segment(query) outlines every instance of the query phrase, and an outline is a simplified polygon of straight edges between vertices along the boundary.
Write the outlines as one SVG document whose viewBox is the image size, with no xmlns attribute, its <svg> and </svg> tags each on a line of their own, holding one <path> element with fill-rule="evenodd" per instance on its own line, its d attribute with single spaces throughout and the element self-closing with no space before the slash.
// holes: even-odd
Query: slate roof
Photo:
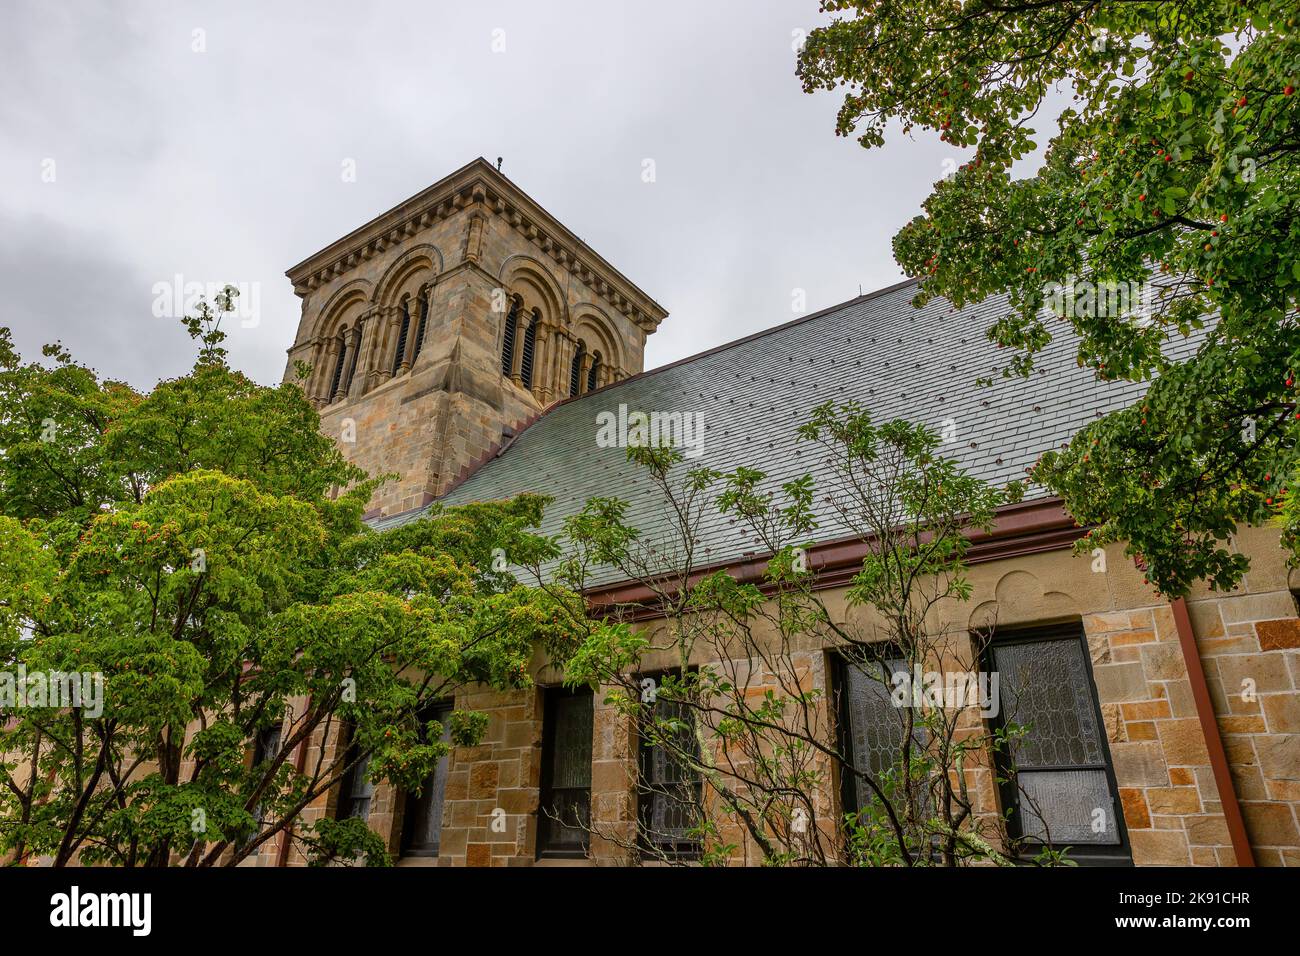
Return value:
<svg viewBox="0 0 1300 956">
<path fill-rule="evenodd" d="M 974 475 L 998 486 L 1022 477 L 1043 451 L 1059 447 L 1097 416 L 1133 403 L 1145 390 L 1145 383 L 1103 383 L 1076 362 L 1077 340 L 1064 321 L 1051 321 L 1054 340 L 1036 359 L 1036 369 L 1029 379 L 999 377 L 1008 356 L 987 340 L 985 330 L 1008 311 L 1005 297 L 994 297 L 956 312 L 941 298 L 918 310 L 911 305 L 916 283 L 905 282 L 552 406 L 501 451 L 441 499 L 446 505 L 505 498 L 527 491 L 553 496 L 541 530 L 550 535 L 591 496 L 617 496 L 629 502 L 627 518 L 650 538 L 669 527 L 657 494 L 639 468 L 626 460 L 625 448 L 596 446 L 596 415 L 625 403 L 631 410 L 704 412 L 704 454 L 680 467 L 703 465 L 727 471 L 743 465 L 766 471 L 774 486 L 810 470 L 817 478 L 820 455 L 811 443 L 796 443 L 794 431 L 816 404 L 856 399 L 879 421 L 902 417 L 941 430 L 945 419 L 955 420 L 958 438 L 940 449 Z M 743 528 L 710 510 L 702 529 L 705 564 L 734 560 L 760 549 Z M 817 538 L 830 541 L 848 534 L 816 494 L 826 517 Z M 1200 338 L 1171 340 L 1167 354 L 1181 361 L 1194 351 Z M 418 518 L 425 508 L 371 522 L 380 531 Z M 613 571 L 595 577 L 593 584 L 617 583 Z M 1030 486 L 1026 498 L 1047 496 L 1044 489 Z M 980 376 L 993 376 L 993 386 L 976 386 Z"/>
</svg>

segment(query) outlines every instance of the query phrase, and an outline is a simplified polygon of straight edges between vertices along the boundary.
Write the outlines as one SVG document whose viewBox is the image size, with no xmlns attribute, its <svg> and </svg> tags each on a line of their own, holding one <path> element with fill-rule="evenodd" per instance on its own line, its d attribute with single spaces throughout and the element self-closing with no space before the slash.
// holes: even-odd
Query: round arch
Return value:
<svg viewBox="0 0 1300 956">
<path fill-rule="evenodd" d="M 565 304 L 566 298 L 559 284 L 548 268 L 539 260 L 523 254 L 516 254 L 506 259 L 498 275 L 502 287 L 508 296 L 521 295 L 528 311 L 535 307 L 540 308 L 543 318 L 561 324 L 566 324 L 568 320 L 568 311 Z"/>
<path fill-rule="evenodd" d="M 614 325 L 604 311 L 593 303 L 582 303 L 573 309 L 574 320 L 570 329 L 574 337 L 585 340 L 589 352 L 600 352 L 603 364 L 629 374 L 619 337 L 614 330 Z"/>
<path fill-rule="evenodd" d="M 418 288 L 431 284 L 443 270 L 443 255 L 432 243 L 425 243 L 409 249 L 390 265 L 376 286 L 371 301 L 375 305 L 385 306 L 397 304 L 413 276 L 428 273 L 426 280 L 418 284 Z"/>
<path fill-rule="evenodd" d="M 342 319 L 351 312 L 353 306 L 358 303 L 365 309 L 373 293 L 371 281 L 363 278 L 357 278 L 346 283 L 332 295 L 319 312 L 313 331 L 313 337 L 323 337 L 338 332 Z"/>
</svg>

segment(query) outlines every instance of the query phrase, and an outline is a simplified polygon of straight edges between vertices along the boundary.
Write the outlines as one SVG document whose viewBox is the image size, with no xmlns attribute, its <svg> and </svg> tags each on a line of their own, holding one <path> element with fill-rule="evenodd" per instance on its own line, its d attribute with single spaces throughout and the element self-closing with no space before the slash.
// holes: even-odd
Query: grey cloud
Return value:
<svg viewBox="0 0 1300 956">
<path fill-rule="evenodd" d="M 7 95 L 0 99 L 0 219 L 5 225 L 3 276 L 19 341 L 38 341 L 51 330 L 107 373 L 143 385 L 187 367 L 192 352 L 184 335 L 161 331 L 139 291 L 178 273 L 201 282 L 259 283 L 262 319 L 255 328 L 232 328 L 231 359 L 262 382 L 278 381 L 300 309 L 283 269 L 479 155 L 505 158 L 504 172 L 671 312 L 648 346 L 647 364 L 658 365 L 795 317 L 791 299 L 802 289 L 810 312 L 899 279 L 889 240 L 913 214 L 954 153 L 934 138 L 903 139 L 872 153 L 833 135 L 835 97 L 803 95 L 794 74 L 793 31 L 816 25 L 817 3 L 665 2 L 650 4 L 496 2 L 470 5 L 436 3 L 121 4 L 69 11 L 35 1 L 12 8 L 0 47 Z M 39 181 L 44 157 L 58 159 L 58 183 Z M 342 182 L 343 160 L 356 160 L 357 182 Z M 641 180 L 646 159 L 655 161 L 655 182 Z M 195 30 L 203 30 L 204 53 L 193 52 Z"/>
</svg>

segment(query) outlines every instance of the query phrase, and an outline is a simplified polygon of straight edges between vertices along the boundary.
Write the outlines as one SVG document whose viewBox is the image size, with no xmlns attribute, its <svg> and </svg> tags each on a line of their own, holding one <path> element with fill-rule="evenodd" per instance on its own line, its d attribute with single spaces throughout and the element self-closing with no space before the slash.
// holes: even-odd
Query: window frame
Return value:
<svg viewBox="0 0 1300 956">
<path fill-rule="evenodd" d="M 442 805 L 436 842 L 432 844 L 423 844 L 413 849 L 411 843 L 416 815 L 412 812 L 413 808 L 427 799 L 429 791 L 427 787 L 419 797 L 408 791 L 403 791 L 402 822 L 398 850 L 398 858 L 439 858 L 441 854 L 441 833 L 445 826 L 446 806 L 446 778 L 443 783 Z M 425 726 L 429 720 L 437 719 L 443 726 L 445 736 L 448 728 L 447 718 L 455 709 L 453 700 L 443 700 L 430 703 L 422 709 L 418 718 L 422 741 Z M 451 751 L 438 762 L 447 761 L 449 774 L 452 755 Z M 439 766 L 435 766 L 426 781 L 436 778 Z"/>
<path fill-rule="evenodd" d="M 834 663 L 830 670 L 835 690 L 834 710 L 836 721 L 836 738 L 842 754 L 850 767 L 856 768 L 856 753 L 853 742 L 853 724 L 850 707 L 849 682 L 848 670 L 856 665 L 841 648 L 829 651 Z M 839 783 L 840 815 L 840 826 L 843 827 L 843 818 L 850 813 L 861 813 L 863 809 L 858 800 L 855 774 L 841 770 Z M 907 661 L 892 643 L 882 643 L 871 648 L 873 661 L 888 666 L 891 661 Z M 914 740 L 917 733 L 925 734 L 925 728 L 913 723 Z M 915 740 L 915 746 L 926 747 L 926 739 Z"/>
<path fill-rule="evenodd" d="M 553 830 L 569 829 L 551 818 L 547 812 L 554 794 L 552 757 L 554 753 L 558 720 L 558 703 L 560 699 L 586 697 L 591 705 L 593 734 L 595 712 L 593 691 L 588 687 L 571 689 L 557 686 L 541 688 L 543 695 L 543 727 L 537 820 L 536 859 L 586 859 L 590 849 L 592 797 L 592 762 L 594 758 L 594 740 L 588 740 L 587 828 L 583 833 L 580 847 L 551 845 L 549 838 L 554 835 Z M 579 788 L 562 788 L 568 791 Z"/>
<path fill-rule="evenodd" d="M 668 844 L 655 843 L 646 839 L 651 828 L 647 822 L 648 816 L 652 814 L 653 800 L 663 798 L 663 794 L 650 789 L 646 784 L 654 747 L 645 742 L 640 720 L 634 729 L 637 751 L 636 806 L 637 844 L 643 858 L 688 861 L 700 859 L 703 849 L 702 842 L 697 838 L 678 841 Z M 664 676 L 680 676 L 681 670 L 677 668 L 668 668 L 636 674 L 637 685 L 646 678 L 654 679 L 658 688 Z M 697 791 L 699 802 L 703 803 L 703 776 L 697 775 L 692 785 Z M 691 720 L 699 719 L 692 713 Z M 658 705 L 657 692 L 654 706 Z"/>
<path fill-rule="evenodd" d="M 1117 827 L 1119 843 L 1111 845 L 1085 844 L 1053 844 L 1056 848 L 1069 847 L 1069 859 L 1084 866 L 1133 866 L 1132 854 L 1105 723 L 1096 686 L 1086 632 L 1080 620 L 1052 624 L 996 630 L 982 651 L 980 665 L 989 674 L 996 672 L 995 648 L 1008 646 L 1041 643 L 1057 640 L 1076 641 L 1083 660 L 1087 689 L 1098 731 L 1103 766 L 1075 765 L 1053 768 L 1034 768 L 1045 772 L 1104 769 L 1112 803 L 1112 815 Z M 1022 838 L 1019 784 L 1010 775 L 1010 755 L 1003 750 L 995 754 L 1000 809 L 1005 815 L 1009 835 L 1014 839 Z M 985 720 L 993 732 L 1006 726 L 1005 710 L 999 706 L 997 715 Z M 1020 856 L 1027 862 L 1041 843 L 1028 842 Z"/>
<path fill-rule="evenodd" d="M 369 816 L 375 793 L 374 783 L 369 784 L 370 792 L 365 798 L 365 814 L 357 814 L 351 811 L 353 804 L 362 798 L 358 795 L 359 785 L 365 786 L 363 775 L 368 768 L 370 757 L 366 757 L 365 761 L 349 767 L 340 780 L 334 815 L 336 820 L 344 820 L 356 817 L 368 824 Z M 355 740 L 355 727 L 349 726 L 347 730 L 347 741 L 344 752 L 344 765 L 353 764 L 357 748 Z M 349 805 L 348 812 L 344 812 L 345 803 Z"/>
<path fill-rule="evenodd" d="M 283 748 L 283 739 L 284 721 L 256 728 L 254 735 L 249 770 L 254 770 L 262 764 L 274 759 Z M 265 804 L 260 800 L 251 813 L 256 821 L 256 826 L 246 837 L 237 844 L 240 849 L 247 847 L 260 834 L 266 823 L 263 813 Z M 273 749 L 266 746 L 266 738 L 274 733 L 275 745 Z"/>
</svg>

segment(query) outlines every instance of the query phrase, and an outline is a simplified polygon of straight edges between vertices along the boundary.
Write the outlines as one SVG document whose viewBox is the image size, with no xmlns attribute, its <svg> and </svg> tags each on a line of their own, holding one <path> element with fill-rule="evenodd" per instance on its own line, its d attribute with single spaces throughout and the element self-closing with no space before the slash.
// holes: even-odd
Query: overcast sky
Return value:
<svg viewBox="0 0 1300 956">
<path fill-rule="evenodd" d="M 817 0 L 464 2 L 172 3 L 6 3 L 0 42 L 0 324 L 10 326 L 24 355 L 56 337 L 103 374 L 145 387 L 188 370 L 194 352 L 177 321 L 154 315 L 157 282 L 240 283 L 256 299 L 257 319 L 231 325 L 231 361 L 261 382 L 278 382 L 301 311 L 284 269 L 478 156 L 503 158 L 507 175 L 671 313 L 647 346 L 649 368 L 792 319 L 794 290 L 805 290 L 808 313 L 901 279 L 889 242 L 959 154 L 927 133 L 870 152 L 832 132 L 838 96 L 803 94 L 795 75 L 794 33 L 818 24 Z M 643 182 L 645 159 L 654 161 L 654 182 Z M 354 160 L 356 181 L 345 182 L 341 170 Z"/>
</svg>

